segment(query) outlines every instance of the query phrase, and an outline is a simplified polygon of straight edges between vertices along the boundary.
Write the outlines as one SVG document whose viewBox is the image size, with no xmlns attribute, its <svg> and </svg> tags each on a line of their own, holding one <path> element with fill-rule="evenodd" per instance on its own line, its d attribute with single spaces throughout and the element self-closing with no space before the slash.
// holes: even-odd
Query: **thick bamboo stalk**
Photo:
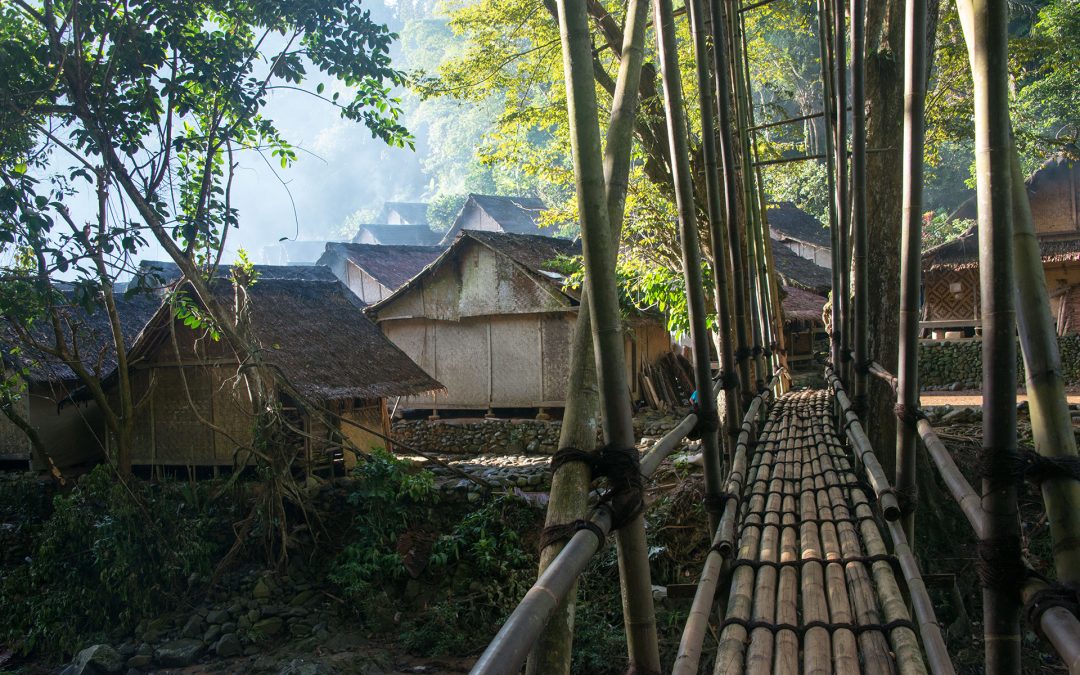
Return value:
<svg viewBox="0 0 1080 675">
<path fill-rule="evenodd" d="M 706 23 L 702 0 L 689 0 L 697 74 L 702 133 L 701 139 L 705 170 L 714 282 L 714 300 L 717 316 L 719 340 L 717 345 L 723 382 L 727 388 L 724 393 L 725 412 L 721 436 L 728 447 L 726 461 L 731 462 L 735 451 L 733 433 L 740 418 L 737 384 L 729 381 L 735 376 L 735 362 L 732 342 L 733 334 L 728 263 L 725 258 L 720 178 L 717 157 L 716 134 L 713 112 L 712 82 L 709 74 Z M 710 531 L 716 530 L 713 522 Z"/>
<path fill-rule="evenodd" d="M 841 334 L 841 380 L 850 382 L 848 367 L 853 341 L 851 307 L 850 197 L 847 144 L 848 129 L 847 116 L 847 72 L 845 30 L 845 14 L 842 0 L 834 0 L 832 11 L 833 26 L 832 39 L 834 58 L 833 62 L 834 72 L 833 80 L 835 97 L 834 112 L 836 116 L 836 170 L 835 197 L 837 208 L 841 267 L 840 272 L 841 285 L 840 300 L 843 328 Z"/>
<path fill-rule="evenodd" d="M 852 89 L 851 223 L 854 272 L 853 343 L 853 357 L 855 368 L 853 387 L 854 402 L 858 412 L 865 414 L 869 389 L 868 373 L 866 367 L 869 356 L 869 309 L 867 256 L 868 252 L 868 233 L 866 217 L 866 107 L 865 84 L 865 0 L 850 0 L 850 24 Z"/>
<path fill-rule="evenodd" d="M 984 575 L 983 604 L 986 665 L 988 674 L 1015 673 L 1020 671 L 1020 594 L 1014 579 L 1006 580 L 1011 568 L 1018 568 L 1021 547 L 1015 484 L 1006 467 L 1016 452 L 1015 294 L 1011 240 L 1013 234 L 1009 155 L 1012 151 L 1008 110 L 1008 82 L 1007 7 L 999 0 L 972 0 L 972 70 L 975 98 L 976 161 L 979 237 L 980 298 L 983 321 L 983 464 L 994 469 L 983 480 L 983 509 L 987 513 L 985 537 L 980 548 L 988 574 Z"/>
<path fill-rule="evenodd" d="M 615 253 L 617 245 L 608 215 L 593 71 L 591 38 L 584 0 L 559 0 L 558 7 L 577 194 L 582 223 L 583 248 L 591 309 L 594 349 L 596 358 L 605 438 L 608 444 L 634 452 L 634 439 L 629 391 L 624 370 L 624 350 L 615 273 Z M 639 516 L 621 528 L 617 537 L 627 644 L 631 666 L 646 672 L 659 672 L 660 665 L 643 518 Z"/>
<path fill-rule="evenodd" d="M 905 110 L 902 163 L 903 187 L 900 298 L 899 345 L 897 388 L 897 405 L 914 412 L 919 404 L 918 361 L 918 337 L 920 316 L 921 254 L 923 198 L 923 160 L 925 136 L 924 114 L 926 93 L 926 0 L 909 0 L 906 7 L 905 48 Z M 912 424 L 902 421 L 897 425 L 895 450 L 896 487 L 903 494 L 913 494 L 916 480 L 916 430 Z M 904 514 L 903 522 L 907 539 L 914 542 L 914 513 Z"/>
<path fill-rule="evenodd" d="M 961 509 L 978 538 L 983 538 L 985 527 L 985 514 L 982 509 L 981 498 L 967 481 L 955 463 L 950 453 L 927 420 L 922 419 L 917 422 L 917 430 L 930 457 L 937 468 L 948 490 Z"/>
<path fill-rule="evenodd" d="M 472 669 L 470 673 L 490 675 L 518 672 L 556 608 L 570 592 L 591 558 L 601 549 L 601 543 L 591 531 L 581 530 L 571 538 L 533 585 L 505 622 Z M 678 447 L 679 443 L 696 424 L 696 415 L 690 414 L 671 431 L 655 443 L 641 460 L 641 473 L 647 480 L 662 462 Z M 611 515 L 606 507 L 595 511 L 588 517 L 606 536 L 610 531 Z"/>
<path fill-rule="evenodd" d="M 683 272 L 691 341 L 693 345 L 693 361 L 699 413 L 705 430 L 701 436 L 710 531 L 715 530 L 720 517 L 720 507 L 717 498 L 722 489 L 722 469 L 717 430 L 718 418 L 716 397 L 711 396 L 712 376 L 710 362 L 709 334 L 707 329 L 700 242 L 689 154 L 689 132 L 686 120 L 671 0 L 654 0 L 654 20 L 663 86 L 672 174 L 679 227 Z M 704 49 L 704 34 L 695 30 L 695 39 L 701 42 L 700 49 Z M 698 6 L 698 23 L 702 20 Z"/>
<path fill-rule="evenodd" d="M 643 57 L 648 0 L 633 0 L 628 6 L 620 66 L 609 123 L 604 156 L 605 187 L 609 222 L 618 241 L 622 222 L 627 188 L 637 95 Z M 590 301 L 585 288 L 571 347 L 570 373 L 574 386 L 568 388 L 559 447 L 591 448 L 595 442 L 597 427 L 598 391 L 592 342 Z M 550 621 L 528 662 L 527 675 L 536 675 L 569 672 L 571 658 L 575 592 L 571 592 L 565 605 L 559 608 L 556 621 Z M 545 525 L 552 526 L 575 521 L 586 514 L 591 475 L 587 467 L 578 463 L 569 463 L 553 476 Z M 562 542 L 557 542 L 540 552 L 539 574 L 543 572 L 562 549 Z"/>
<path fill-rule="evenodd" d="M 820 58 L 820 67 L 824 94 L 826 130 L 825 137 L 826 152 L 825 159 L 827 170 L 827 186 L 828 194 L 833 195 L 836 189 L 835 122 L 835 101 L 833 95 L 828 38 L 830 23 L 828 19 L 828 0 L 818 0 L 818 31 Z M 830 231 L 831 251 L 831 277 L 832 281 L 831 302 L 830 359 L 835 369 L 840 367 L 841 334 L 842 326 L 839 298 L 841 286 L 840 273 L 842 262 L 836 204 L 836 199 L 830 199 L 828 206 L 828 222 Z"/>
<path fill-rule="evenodd" d="M 726 228 L 726 252 L 731 282 L 732 304 L 737 367 L 740 381 L 741 407 L 745 409 L 753 396 L 749 357 L 749 340 L 747 332 L 746 288 L 743 267 L 743 245 L 739 222 L 737 169 L 734 152 L 735 136 L 734 125 L 731 118 L 732 102 L 728 39 L 728 18 L 724 8 L 723 0 L 709 0 L 713 35 L 713 72 L 716 84 L 718 135 L 721 165 L 724 182 L 724 211 L 723 218 Z"/>
</svg>

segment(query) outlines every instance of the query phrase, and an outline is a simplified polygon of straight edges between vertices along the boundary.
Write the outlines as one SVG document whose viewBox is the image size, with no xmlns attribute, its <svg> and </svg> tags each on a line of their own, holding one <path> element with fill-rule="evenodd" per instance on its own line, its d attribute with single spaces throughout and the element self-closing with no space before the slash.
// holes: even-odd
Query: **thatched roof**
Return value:
<svg viewBox="0 0 1080 675">
<path fill-rule="evenodd" d="M 783 316 L 786 320 L 823 321 L 822 316 L 824 306 L 826 302 L 826 298 L 818 294 L 810 292 L 794 286 L 783 285 L 784 296 L 782 303 Z"/>
<path fill-rule="evenodd" d="M 248 289 L 252 335 L 263 348 L 262 357 L 301 393 L 317 401 L 414 395 L 441 389 L 442 385 L 429 376 L 392 342 L 364 315 L 361 302 L 336 280 L 322 281 L 261 278 Z M 161 305 L 153 319 L 139 336 L 132 352 L 133 361 L 148 356 L 165 338 L 172 316 L 169 305 Z M 234 291 L 231 284 L 221 282 L 214 292 L 230 300 Z"/>
<path fill-rule="evenodd" d="M 973 226 L 954 239 L 929 249 L 923 253 L 922 262 L 924 273 L 939 270 L 953 270 L 974 269 L 978 267 L 979 253 L 979 243 L 977 226 Z M 1038 239 L 1043 263 L 1080 262 L 1080 236 L 1070 235 L 1039 235 Z"/>
<path fill-rule="evenodd" d="M 391 213 L 397 213 L 403 222 L 409 224 L 428 224 L 427 215 L 428 203 L 400 202 L 385 202 L 376 219 L 382 222 L 389 222 L 389 217 Z"/>
<path fill-rule="evenodd" d="M 322 265 L 254 265 L 254 269 L 259 280 L 280 280 L 333 282 L 337 279 L 328 268 Z M 148 281 L 148 285 L 153 286 L 160 285 L 154 282 L 154 277 L 167 285 L 179 280 L 181 273 L 179 268 L 175 263 L 168 261 L 143 260 L 140 264 L 138 274 Z M 231 267 L 224 264 L 218 267 L 216 276 L 223 279 L 229 277 Z M 324 249 L 326 243 L 322 242 Z"/>
<path fill-rule="evenodd" d="M 441 234 L 433 231 L 425 224 L 363 224 L 358 226 L 357 232 L 353 238 L 353 242 L 362 243 L 364 239 L 370 237 L 376 245 L 402 245 L 429 246 L 438 244 L 442 236 Z"/>
<path fill-rule="evenodd" d="M 1026 179 L 1025 184 L 1029 200 L 1044 190 L 1051 187 L 1060 180 L 1068 180 L 1069 175 L 1072 171 L 1076 161 L 1064 153 L 1060 153 L 1048 159 Z M 950 220 L 961 219 L 978 220 L 977 195 L 973 195 L 965 201 L 949 216 Z"/>
<path fill-rule="evenodd" d="M 791 202 L 780 202 L 769 204 L 767 210 L 767 219 L 774 239 L 789 239 L 823 248 L 831 248 L 831 243 L 829 229 L 825 227 L 815 218 L 806 212 L 800 209 Z"/>
<path fill-rule="evenodd" d="M 375 311 L 398 298 L 423 280 L 425 276 L 434 274 L 466 246 L 478 244 L 510 259 L 525 273 L 542 283 L 553 286 L 557 291 L 576 301 L 577 295 L 563 288 L 564 276 L 549 263 L 563 256 L 578 256 L 582 254 L 581 242 L 542 236 L 471 230 L 461 230 L 452 244 L 418 274 L 387 297 L 371 306 L 371 311 Z"/>
<path fill-rule="evenodd" d="M 71 292 L 63 292 L 64 303 L 58 307 L 68 348 L 75 344 L 85 369 L 102 378 L 116 368 L 116 351 L 107 313 L 103 307 L 95 306 L 89 311 L 74 303 Z M 0 341 L 4 359 L 28 370 L 27 379 L 32 383 L 75 383 L 78 378 L 69 364 L 20 342 L 15 332 L 6 321 L 0 324 Z M 138 334 L 160 305 L 160 300 L 150 293 L 142 292 L 126 297 L 121 293 L 114 296 L 126 348 L 131 348 Z M 51 322 L 39 318 L 30 331 L 32 339 L 46 347 L 56 344 Z M 18 347 L 18 355 L 12 355 L 12 349 Z"/>
<path fill-rule="evenodd" d="M 772 251 L 776 269 L 783 285 L 797 287 L 813 292 L 824 293 L 831 289 L 832 281 L 830 270 L 800 256 L 787 247 L 784 243 L 773 238 L 772 243 Z"/>
<path fill-rule="evenodd" d="M 540 234 L 544 231 L 539 227 L 540 214 L 546 209 L 546 205 L 538 198 L 518 196 L 499 196 L 470 194 L 468 199 L 473 202 L 489 216 L 500 225 L 503 232 L 521 234 Z"/>
<path fill-rule="evenodd" d="M 346 243 L 328 243 L 325 251 L 317 263 L 333 269 L 338 269 L 341 260 L 349 260 L 389 290 L 395 290 L 417 274 L 436 259 L 442 252 L 443 248 L 432 246 L 401 246 Z"/>
</svg>

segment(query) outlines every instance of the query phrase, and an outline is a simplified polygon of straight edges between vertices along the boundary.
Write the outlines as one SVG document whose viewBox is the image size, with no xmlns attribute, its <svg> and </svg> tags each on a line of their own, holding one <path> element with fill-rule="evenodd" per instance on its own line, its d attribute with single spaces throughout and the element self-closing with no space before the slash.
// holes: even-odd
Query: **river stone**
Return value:
<svg viewBox="0 0 1080 675">
<path fill-rule="evenodd" d="M 268 599 L 271 595 L 271 589 L 264 579 L 259 579 L 253 590 L 252 595 L 255 599 Z"/>
<path fill-rule="evenodd" d="M 123 657 L 112 647 L 106 644 L 99 644 L 81 650 L 76 656 L 71 665 L 62 672 L 68 675 L 75 675 L 88 674 L 99 672 L 115 673 L 121 671 L 125 665 Z"/>
<path fill-rule="evenodd" d="M 185 638 L 197 638 L 201 636 L 205 629 L 204 623 L 201 617 L 197 615 L 192 615 L 185 624 L 181 632 L 181 636 Z"/>
<path fill-rule="evenodd" d="M 158 647 L 155 653 L 155 659 L 162 667 L 185 667 L 196 661 L 203 654 L 204 646 L 201 640 L 185 638 L 168 642 Z"/>
<path fill-rule="evenodd" d="M 214 647 L 216 655 L 223 658 L 227 658 L 240 655 L 243 650 L 242 646 L 238 637 L 235 633 L 225 633 Z"/>
<path fill-rule="evenodd" d="M 262 620 L 256 623 L 252 626 L 252 630 L 265 637 L 270 637 L 276 635 L 281 632 L 284 622 L 281 617 L 272 617 Z"/>
<path fill-rule="evenodd" d="M 315 591 L 309 590 L 304 590 L 294 596 L 291 600 L 289 604 L 294 607 L 299 607 L 307 604 L 318 595 Z"/>
<path fill-rule="evenodd" d="M 229 621 L 231 617 L 229 611 L 221 609 L 215 609 L 217 610 L 212 610 L 207 614 L 206 619 L 207 623 L 212 624 L 223 624 Z"/>
<path fill-rule="evenodd" d="M 210 644 L 214 642 L 222 634 L 221 625 L 211 625 L 206 631 L 202 637 L 203 642 Z"/>
<path fill-rule="evenodd" d="M 127 662 L 128 668 L 141 670 L 144 669 L 151 664 L 153 658 L 149 655 L 141 655 L 137 654 L 129 658 Z"/>
</svg>

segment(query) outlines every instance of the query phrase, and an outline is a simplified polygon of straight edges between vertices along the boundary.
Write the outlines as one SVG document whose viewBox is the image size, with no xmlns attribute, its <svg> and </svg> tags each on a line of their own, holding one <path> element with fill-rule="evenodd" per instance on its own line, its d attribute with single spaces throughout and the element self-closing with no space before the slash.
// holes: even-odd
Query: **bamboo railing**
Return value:
<svg viewBox="0 0 1080 675">
<path fill-rule="evenodd" d="M 594 555 L 602 548 L 603 542 L 590 529 L 581 529 L 572 536 L 561 551 L 538 578 L 489 644 L 470 672 L 474 674 L 496 675 L 518 673 L 554 610 L 566 597 Z M 671 455 L 698 422 L 697 414 L 691 413 L 670 431 L 654 443 L 640 461 L 640 472 L 645 479 L 649 478 L 666 458 Z M 611 531 L 612 513 L 605 504 L 590 513 L 589 520 L 606 537 Z M 744 427 L 752 414 L 756 415 L 762 403 L 752 404 L 743 422 Z M 769 389 L 755 397 L 755 402 L 770 396 Z M 713 390 L 714 397 L 720 390 L 719 383 Z"/>
</svg>

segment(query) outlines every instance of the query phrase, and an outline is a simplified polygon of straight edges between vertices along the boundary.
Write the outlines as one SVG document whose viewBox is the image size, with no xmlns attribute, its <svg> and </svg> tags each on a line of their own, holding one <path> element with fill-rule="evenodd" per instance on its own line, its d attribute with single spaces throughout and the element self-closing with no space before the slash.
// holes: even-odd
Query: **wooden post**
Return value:
<svg viewBox="0 0 1080 675">
<path fill-rule="evenodd" d="M 596 359 L 605 441 L 637 458 L 632 421 L 632 410 L 625 370 L 624 347 L 615 272 L 616 239 L 608 217 L 592 59 L 592 46 L 585 0 L 558 0 L 558 5 L 571 140 L 591 314 L 594 351 Z M 644 672 L 659 672 L 660 666 L 644 521 L 640 514 L 618 531 L 618 548 L 627 643 L 631 667 Z"/>
<path fill-rule="evenodd" d="M 903 210 L 901 256 L 899 349 L 897 377 L 897 406 L 913 414 L 919 404 L 918 362 L 918 335 L 921 274 L 922 200 L 923 179 L 924 115 L 926 91 L 926 0 L 908 0 L 906 11 L 905 42 L 905 107 L 903 153 Z M 898 494 L 913 497 L 916 483 L 916 430 L 914 418 L 898 420 L 896 436 L 896 487 Z M 914 542 L 914 513 L 908 508 L 901 518 L 907 541 Z"/>
<path fill-rule="evenodd" d="M 818 0 L 818 29 L 821 73 L 823 84 L 826 134 L 825 132 L 827 179 L 827 190 L 831 196 L 835 191 L 836 178 L 835 136 L 833 129 L 836 117 L 833 113 L 834 99 L 832 92 L 832 77 L 828 44 L 829 23 L 828 18 L 828 0 Z M 831 302 L 830 357 L 833 367 L 839 369 L 841 364 L 840 358 L 841 342 L 840 335 L 842 330 L 839 300 L 841 284 L 840 278 L 841 256 L 836 204 L 836 199 L 829 199 L 828 216 L 831 245 L 831 275 L 832 283 Z"/>
<path fill-rule="evenodd" d="M 840 270 L 841 290 L 839 294 L 842 320 L 840 365 L 838 370 L 843 381 L 850 383 L 850 362 L 853 339 L 852 333 L 851 297 L 850 209 L 847 146 L 848 127 L 847 120 L 847 79 L 845 33 L 845 14 L 842 0 L 835 0 L 832 10 L 833 28 L 832 38 L 834 59 L 834 84 L 836 127 L 836 163 L 835 200 L 837 204 L 837 220 L 840 251 Z"/>
</svg>

